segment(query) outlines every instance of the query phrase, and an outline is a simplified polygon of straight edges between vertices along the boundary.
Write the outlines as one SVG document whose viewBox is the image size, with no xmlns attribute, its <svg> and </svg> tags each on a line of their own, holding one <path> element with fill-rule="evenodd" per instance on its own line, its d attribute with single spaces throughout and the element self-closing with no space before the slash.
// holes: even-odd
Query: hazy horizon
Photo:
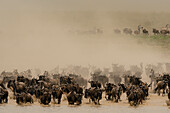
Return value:
<svg viewBox="0 0 170 113">
<path fill-rule="evenodd" d="M 155 12 L 169 12 L 170 10 L 170 6 L 169 8 L 170 1 L 168 0 L 126 0 L 48 0 L 14 0 L 1 0 L 0 3 L 0 10 L 5 10 L 9 11 L 11 10 L 22 11 L 22 10 L 30 12 L 31 11 L 73 11 L 133 11 Z"/>
<path fill-rule="evenodd" d="M 159 29 L 163 26 L 169 23 L 170 17 L 168 14 L 170 13 L 169 0 L 164 0 L 164 2 L 160 0 L 141 0 L 143 1 L 135 0 L 85 0 L 87 1 L 79 0 L 49 0 L 51 1 L 43 0 L 0 0 L 0 52 L 1 50 L 0 59 L 0 71 L 7 70 L 16 69 L 25 70 L 23 69 L 33 68 L 52 69 L 59 65 L 67 65 L 71 64 L 76 65 L 86 65 L 90 64 L 100 66 L 108 66 L 115 62 L 115 63 L 126 64 L 138 64 L 141 62 L 149 63 L 158 62 L 168 62 L 170 57 L 166 53 L 168 52 L 160 47 L 148 45 L 143 41 L 139 43 L 137 40 L 124 36 L 119 36 L 112 34 L 114 28 L 120 28 L 129 27 L 136 30 L 137 25 L 141 24 L 150 30 L 154 27 Z M 94 27 L 98 27 L 104 30 L 104 34 L 100 35 L 77 35 L 69 32 L 71 31 L 93 29 Z"/>
</svg>

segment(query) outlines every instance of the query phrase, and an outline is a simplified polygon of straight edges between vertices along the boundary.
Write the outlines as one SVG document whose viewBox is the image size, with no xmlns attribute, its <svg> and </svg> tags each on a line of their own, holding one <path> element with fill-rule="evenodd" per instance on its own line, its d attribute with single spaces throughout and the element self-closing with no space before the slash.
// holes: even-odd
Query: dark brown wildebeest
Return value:
<svg viewBox="0 0 170 113">
<path fill-rule="evenodd" d="M 67 97 L 68 103 L 73 105 L 75 102 L 78 106 L 79 105 L 82 103 L 82 94 L 77 94 L 73 91 L 72 91 L 68 93 Z"/>
<path fill-rule="evenodd" d="M 40 103 L 46 105 L 48 105 L 51 101 L 51 93 L 47 91 L 43 92 L 43 95 L 40 96 Z"/>
<path fill-rule="evenodd" d="M 126 90 L 126 88 L 124 84 L 120 84 L 120 82 L 118 85 L 113 87 L 111 92 L 112 98 L 112 102 L 114 100 L 116 102 L 121 101 L 120 96 L 121 98 L 121 96 Z"/>
<path fill-rule="evenodd" d="M 153 27 L 153 31 L 154 35 L 158 35 L 159 34 L 159 30 L 158 30 L 154 28 Z"/>
<path fill-rule="evenodd" d="M 162 35 L 168 35 L 170 32 L 169 30 L 162 29 L 160 32 Z"/>
<path fill-rule="evenodd" d="M 140 86 L 140 87 L 135 85 L 131 85 L 133 86 L 130 86 L 130 88 L 127 88 L 127 92 L 128 102 L 131 104 L 129 105 L 134 105 L 135 106 L 141 103 L 142 105 L 143 101 L 144 99 L 145 101 L 146 94 L 144 89 L 142 89 L 144 88 Z"/>
<path fill-rule="evenodd" d="M 7 85 L 7 87 L 11 89 L 13 92 L 15 96 L 15 93 L 21 93 L 26 91 L 26 88 L 24 83 L 17 82 L 14 80 L 10 80 Z"/>
<path fill-rule="evenodd" d="M 85 92 L 85 96 L 83 97 L 88 98 L 89 98 L 89 103 L 91 99 L 95 104 L 99 104 L 100 106 L 100 102 L 99 102 L 102 98 L 102 94 L 105 90 L 104 89 L 90 88 L 88 89 L 86 89 Z"/>
<path fill-rule="evenodd" d="M 28 93 L 17 93 L 16 96 L 16 103 L 19 104 L 25 103 L 30 102 L 28 103 L 33 103 L 33 99 L 31 95 Z"/>
<path fill-rule="evenodd" d="M 74 84 L 75 82 L 73 78 L 68 76 L 61 76 L 60 79 L 60 85 L 67 84 Z"/>
<path fill-rule="evenodd" d="M 120 97 L 119 98 L 118 87 L 116 86 L 114 87 L 113 88 L 111 92 L 112 100 L 113 101 L 118 102 L 118 101 Z"/>
<path fill-rule="evenodd" d="M 158 95 L 160 95 L 160 90 L 162 89 L 163 90 L 162 95 L 163 97 L 165 95 L 165 91 L 167 86 L 167 81 L 162 80 L 164 81 L 160 81 L 157 83 L 157 87 L 155 89 L 155 94 L 158 90 Z"/>
<path fill-rule="evenodd" d="M 97 81 L 88 81 L 91 85 L 91 87 L 100 88 L 101 88 L 101 83 L 100 83 Z"/>
<path fill-rule="evenodd" d="M 105 89 L 105 96 L 106 100 L 111 100 L 112 93 L 111 92 L 113 88 L 115 85 L 111 83 L 107 83 Z"/>
<path fill-rule="evenodd" d="M 33 103 L 33 99 L 31 95 L 32 94 L 26 93 L 24 93 L 23 97 L 24 95 L 24 101 L 25 103 L 30 102 L 28 103 Z"/>
<path fill-rule="evenodd" d="M 5 102 L 3 103 L 8 103 L 8 93 L 7 89 L 0 88 L 0 103 Z"/>
<path fill-rule="evenodd" d="M 149 34 L 148 30 L 144 29 L 143 30 L 143 34 L 149 35 Z"/>
<path fill-rule="evenodd" d="M 52 90 L 52 94 L 54 103 L 56 103 L 55 99 L 58 99 L 58 104 L 60 104 L 63 92 L 60 87 L 55 87 L 53 86 Z"/>
<path fill-rule="evenodd" d="M 33 95 L 34 95 L 36 90 L 35 87 L 36 86 L 30 86 L 28 87 L 27 87 L 25 92 L 30 94 Z"/>
<path fill-rule="evenodd" d="M 128 97 L 128 102 L 131 104 L 129 105 L 134 105 L 134 106 L 138 105 L 138 92 L 135 90 L 131 91 L 131 92 Z"/>
</svg>

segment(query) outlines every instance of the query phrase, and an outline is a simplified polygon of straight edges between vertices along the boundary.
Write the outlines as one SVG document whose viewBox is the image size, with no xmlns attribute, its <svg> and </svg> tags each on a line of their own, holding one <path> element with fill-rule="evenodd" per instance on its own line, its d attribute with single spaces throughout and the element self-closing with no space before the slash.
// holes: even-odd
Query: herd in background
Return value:
<svg viewBox="0 0 170 113">
<path fill-rule="evenodd" d="M 38 102 L 41 104 L 47 105 L 52 102 L 56 104 L 60 104 L 63 96 L 65 97 L 69 104 L 74 104 L 81 105 L 83 99 L 89 99 L 89 103 L 99 104 L 104 92 L 104 96 L 107 101 L 117 102 L 121 101 L 121 97 L 124 92 L 130 105 L 134 105 L 135 106 L 143 103 L 144 99 L 145 101 L 149 95 L 149 89 L 153 89 L 156 94 L 157 92 L 159 96 L 162 91 L 162 96 L 168 95 L 170 101 L 170 75 L 167 73 L 162 73 L 162 64 L 158 63 L 160 64 L 154 65 L 149 64 L 145 66 L 145 69 L 142 65 L 138 66 L 131 66 L 130 70 L 126 70 L 123 65 L 119 65 L 115 64 L 112 65 L 113 69 L 110 73 L 107 69 L 102 70 L 98 69 L 94 70 L 93 73 L 90 73 L 91 76 L 90 79 L 83 78 L 83 76 L 71 73 L 65 74 L 61 73 L 53 74 L 49 74 L 49 72 L 45 71 L 44 74 L 39 75 L 36 77 L 32 77 L 31 69 L 23 72 L 25 73 L 18 73 L 17 69 L 12 72 L 7 72 L 3 71 L 1 74 L 0 87 L 0 103 L 8 103 L 10 93 L 17 104 L 30 103 Z M 151 80 L 148 84 L 142 80 L 143 69 Z M 167 62 L 166 69 L 170 69 L 170 66 Z M 90 87 L 87 87 L 89 83 Z"/>
<path fill-rule="evenodd" d="M 130 28 L 125 28 L 123 29 L 123 33 L 126 34 L 133 35 L 131 34 L 138 35 L 143 34 L 148 35 L 152 33 L 150 32 L 148 31 L 150 30 L 148 30 L 142 26 L 140 25 L 138 25 L 137 30 L 134 30 L 134 31 Z M 165 35 L 169 35 L 170 33 L 170 29 L 169 31 L 170 25 L 168 24 L 164 27 L 163 27 L 159 30 L 155 28 L 152 29 L 152 32 L 154 35 L 160 35 L 158 34 Z M 117 34 L 121 34 L 121 30 L 117 29 L 114 29 L 114 32 Z"/>
<path fill-rule="evenodd" d="M 156 35 L 162 35 L 167 36 L 165 35 L 170 35 L 170 25 L 168 24 L 165 25 L 165 26 L 159 29 L 155 28 L 152 28 L 152 30 L 149 29 L 149 30 L 145 27 L 141 26 L 143 25 L 138 25 L 136 30 L 134 30 L 128 27 L 123 28 L 122 30 L 118 28 L 116 28 L 112 31 L 116 34 L 120 34 L 133 35 L 143 35 L 141 34 L 148 35 L 153 35 L 151 34 Z M 86 34 L 103 34 L 104 32 L 105 31 L 101 28 L 96 28 L 96 27 L 90 30 L 79 30 L 75 32 L 78 34 L 83 34 L 81 35 Z"/>
</svg>

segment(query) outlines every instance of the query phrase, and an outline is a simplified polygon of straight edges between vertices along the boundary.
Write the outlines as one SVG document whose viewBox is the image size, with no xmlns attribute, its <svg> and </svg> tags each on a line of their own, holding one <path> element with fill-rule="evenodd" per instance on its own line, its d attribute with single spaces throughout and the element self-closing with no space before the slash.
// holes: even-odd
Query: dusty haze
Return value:
<svg viewBox="0 0 170 113">
<path fill-rule="evenodd" d="M 170 50 L 165 50 L 161 47 L 148 45 L 143 41 L 132 38 L 128 36 L 116 35 L 113 34 L 113 28 L 120 28 L 129 27 L 136 30 L 137 25 L 141 24 L 150 30 L 154 27 L 160 28 L 168 23 L 170 24 L 170 13 L 169 0 L 141 0 L 143 1 L 135 0 L 87 0 L 83 1 L 77 0 L 49 0 L 51 1 L 43 0 L 14 0 L 0 0 L 0 52 L 1 50 L 0 59 L 0 71 L 7 70 L 12 70 L 16 68 L 20 70 L 24 70 L 30 68 L 38 68 L 50 70 L 58 65 L 65 66 L 71 64 L 88 66 L 89 64 L 96 65 L 100 67 L 110 66 L 113 63 L 126 64 L 138 64 L 141 62 L 147 63 L 166 62 L 170 62 L 170 55 L 166 53 Z M 75 31 L 92 29 L 96 27 L 103 29 L 104 33 L 100 35 L 90 35 L 88 34 L 84 35 L 76 34 Z"/>
</svg>

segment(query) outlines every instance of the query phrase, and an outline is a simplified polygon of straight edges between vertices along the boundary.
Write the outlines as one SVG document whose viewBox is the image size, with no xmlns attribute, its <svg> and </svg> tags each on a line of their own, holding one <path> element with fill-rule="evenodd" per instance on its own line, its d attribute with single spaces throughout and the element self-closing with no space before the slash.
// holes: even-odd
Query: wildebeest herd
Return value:
<svg viewBox="0 0 170 113">
<path fill-rule="evenodd" d="M 139 34 L 150 35 L 152 34 L 157 35 L 163 35 L 165 36 L 170 34 L 170 29 L 169 31 L 170 25 L 168 24 L 167 23 L 164 27 L 158 28 L 146 29 L 148 28 L 141 26 L 143 25 L 138 25 L 136 30 L 135 28 L 134 30 L 128 27 L 123 28 L 122 30 L 118 28 L 116 28 L 112 31 L 116 34 L 120 34 L 133 35 L 141 35 Z M 96 28 L 92 30 L 82 31 L 77 31 L 78 34 L 102 34 L 105 32 L 100 28 Z"/>
<path fill-rule="evenodd" d="M 143 34 L 148 35 L 152 33 L 155 35 L 160 35 L 158 34 L 165 35 L 169 35 L 170 33 L 170 29 L 169 31 L 170 26 L 168 23 L 166 26 L 161 28 L 160 30 L 155 28 L 152 29 L 152 32 L 148 32 L 150 31 L 148 30 L 142 26 L 140 25 L 138 25 L 137 30 L 134 30 L 134 31 L 130 28 L 125 28 L 123 29 L 123 33 L 126 34 L 132 35 L 132 34 L 136 35 Z M 114 29 L 114 33 L 119 34 L 121 33 L 121 30 L 117 29 Z"/>
<path fill-rule="evenodd" d="M 91 80 L 87 80 L 79 75 L 73 74 L 64 75 L 60 74 L 53 74 L 52 78 L 49 76 L 47 71 L 42 75 L 38 75 L 38 77 L 34 78 L 30 76 L 21 75 L 14 71 L 13 77 L 5 76 L 4 71 L 1 75 L 2 80 L 0 80 L 0 104 L 8 103 L 9 95 L 11 93 L 13 98 L 17 104 L 21 104 L 38 102 L 41 104 L 47 105 L 52 102 L 56 104 L 62 104 L 62 97 L 66 99 L 70 105 L 74 104 L 78 105 L 82 104 L 82 99 L 89 99 L 89 103 L 93 103 L 97 105 L 100 105 L 100 101 L 104 96 L 106 101 L 111 101 L 117 103 L 121 101 L 121 97 L 124 92 L 130 105 L 135 106 L 142 104 L 145 99 L 147 101 L 149 94 L 149 90 L 152 85 L 153 81 L 151 83 L 147 83 L 143 81 L 141 76 L 133 75 L 130 73 L 126 72 L 121 79 L 124 79 L 124 81 L 114 83 L 109 81 L 109 77 L 100 73 L 95 73 L 91 74 Z M 168 95 L 168 99 L 170 100 L 170 74 L 161 74 L 155 78 L 155 83 L 154 92 L 160 94 L 162 90 L 162 96 Z M 151 69 L 151 75 L 154 74 L 153 69 Z M 87 87 L 89 83 L 90 87 Z M 120 78 L 119 76 L 117 80 Z"/>
</svg>

